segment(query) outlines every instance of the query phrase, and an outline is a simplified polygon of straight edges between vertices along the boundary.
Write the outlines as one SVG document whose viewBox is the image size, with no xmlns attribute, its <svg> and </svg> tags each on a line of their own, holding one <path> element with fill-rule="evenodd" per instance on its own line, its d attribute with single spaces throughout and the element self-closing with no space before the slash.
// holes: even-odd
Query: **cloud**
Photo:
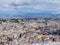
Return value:
<svg viewBox="0 0 60 45">
<path fill-rule="evenodd" d="M 23 12 L 27 12 L 25 13 L 32 12 L 43 12 L 47 11 L 55 13 L 60 13 L 60 0 L 0 0 L 0 14 L 4 14 L 2 13 L 7 14 L 17 14 Z"/>
</svg>

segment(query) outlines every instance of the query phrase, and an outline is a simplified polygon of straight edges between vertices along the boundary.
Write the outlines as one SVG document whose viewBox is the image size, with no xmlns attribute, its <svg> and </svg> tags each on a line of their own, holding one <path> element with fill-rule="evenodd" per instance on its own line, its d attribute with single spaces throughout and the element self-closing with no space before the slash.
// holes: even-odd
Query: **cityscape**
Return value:
<svg viewBox="0 0 60 45">
<path fill-rule="evenodd" d="M 60 45 L 60 0 L 0 0 L 0 45 Z"/>
<path fill-rule="evenodd" d="M 57 45 L 60 44 L 60 43 L 58 43 L 58 42 L 60 42 L 60 19 L 56 19 L 56 18 L 20 18 L 20 19 L 14 19 L 12 18 L 12 19 L 0 19 L 0 45 L 50 45 L 51 44 L 51 45 Z M 56 44 L 51 44 L 51 43 L 56 43 Z M 57 42 L 57 43 L 56 42 Z"/>
</svg>

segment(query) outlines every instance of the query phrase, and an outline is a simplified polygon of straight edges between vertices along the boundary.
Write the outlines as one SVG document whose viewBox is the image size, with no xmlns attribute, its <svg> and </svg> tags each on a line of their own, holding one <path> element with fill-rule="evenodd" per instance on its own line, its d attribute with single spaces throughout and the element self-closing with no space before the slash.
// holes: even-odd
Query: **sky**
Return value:
<svg viewBox="0 0 60 45">
<path fill-rule="evenodd" d="M 60 14 L 60 0 L 0 0 L 0 17 L 6 17 L 4 16 L 9 17 L 15 17 L 13 16 L 17 17 L 22 16 L 27 16 L 25 15 L 29 16 L 32 15 L 33 16 L 40 16 L 40 13 L 49 13 L 56 14 Z M 37 15 L 35 15 L 35 14 L 36 14 Z"/>
</svg>

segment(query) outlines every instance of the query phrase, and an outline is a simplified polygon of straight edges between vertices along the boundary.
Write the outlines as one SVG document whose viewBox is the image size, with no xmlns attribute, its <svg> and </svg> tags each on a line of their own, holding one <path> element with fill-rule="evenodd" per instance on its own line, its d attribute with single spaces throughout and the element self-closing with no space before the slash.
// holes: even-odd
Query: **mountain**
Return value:
<svg viewBox="0 0 60 45">
<path fill-rule="evenodd" d="M 13 13 L 15 14 L 9 13 L 5 14 L 7 13 L 1 14 L 0 15 L 1 19 L 3 17 L 10 18 L 8 17 L 13 18 L 14 16 L 14 18 L 18 17 L 18 18 L 22 17 L 27 18 L 38 18 L 42 17 L 42 18 L 46 17 L 50 18 L 48 17 L 55 18 L 59 18 L 60 16 L 60 14 L 55 14 L 47 12 L 19 12 L 17 13 Z"/>
</svg>

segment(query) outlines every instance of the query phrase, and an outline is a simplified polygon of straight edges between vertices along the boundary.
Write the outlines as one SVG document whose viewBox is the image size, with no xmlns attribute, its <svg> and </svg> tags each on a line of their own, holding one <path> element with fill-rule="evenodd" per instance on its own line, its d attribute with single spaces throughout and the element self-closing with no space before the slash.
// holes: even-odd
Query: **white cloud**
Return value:
<svg viewBox="0 0 60 45">
<path fill-rule="evenodd" d="M 2 11 L 2 13 L 5 12 L 11 13 L 20 12 L 26 12 L 39 11 L 55 11 L 60 12 L 60 0 L 0 0 L 0 11 Z"/>
</svg>

